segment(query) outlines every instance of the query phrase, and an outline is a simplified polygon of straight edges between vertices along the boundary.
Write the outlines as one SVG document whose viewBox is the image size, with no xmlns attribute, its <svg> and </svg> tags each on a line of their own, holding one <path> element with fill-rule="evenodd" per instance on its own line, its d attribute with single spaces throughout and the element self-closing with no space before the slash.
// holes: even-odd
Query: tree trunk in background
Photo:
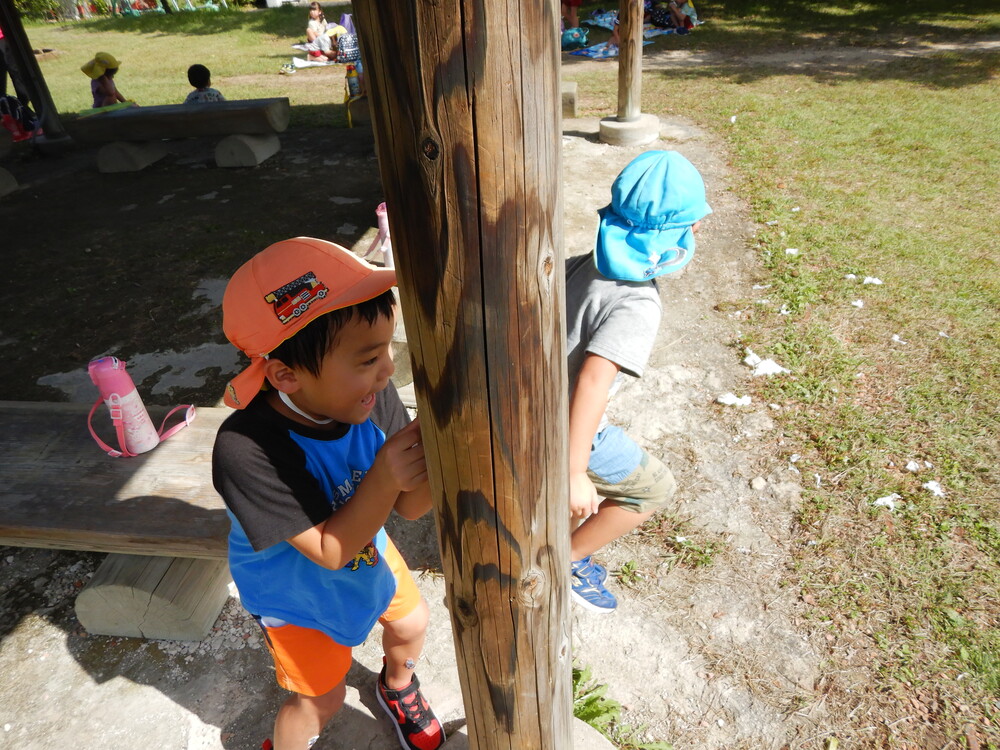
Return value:
<svg viewBox="0 0 1000 750">
<path fill-rule="evenodd" d="M 482 3 L 469 0 L 356 0 L 354 18 L 359 30 L 422 427 L 470 739 L 471 748 L 557 749 L 571 747 L 571 660 L 568 612 L 567 391 L 564 349 L 564 284 L 561 221 L 558 6 L 555 2 Z"/>
</svg>

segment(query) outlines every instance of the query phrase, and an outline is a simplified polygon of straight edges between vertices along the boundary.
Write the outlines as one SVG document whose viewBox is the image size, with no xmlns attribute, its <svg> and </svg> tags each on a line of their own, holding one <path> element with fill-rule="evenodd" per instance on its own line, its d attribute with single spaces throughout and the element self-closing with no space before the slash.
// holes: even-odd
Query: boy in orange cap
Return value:
<svg viewBox="0 0 1000 750">
<path fill-rule="evenodd" d="M 294 693 L 279 710 L 274 729 L 275 750 L 308 750 L 343 703 L 352 647 L 363 643 L 377 620 L 383 624 L 384 665 L 376 685 L 376 698 L 392 719 L 403 749 L 434 750 L 444 742 L 444 730 L 423 696 L 413 670 L 424 643 L 429 614 L 406 565 L 382 527 L 392 509 L 407 519 L 417 519 L 431 508 L 419 423 L 410 421 L 389 379 L 394 371 L 390 348 L 394 325 L 394 270 L 373 267 L 346 249 L 322 240 L 300 237 L 273 244 L 235 271 L 223 298 L 223 327 L 229 340 L 250 358 L 250 365 L 227 385 L 225 402 L 239 410 L 221 425 L 213 453 L 213 481 L 230 515 L 229 565 L 243 605 L 261 626 L 274 661 L 278 683 Z"/>
</svg>

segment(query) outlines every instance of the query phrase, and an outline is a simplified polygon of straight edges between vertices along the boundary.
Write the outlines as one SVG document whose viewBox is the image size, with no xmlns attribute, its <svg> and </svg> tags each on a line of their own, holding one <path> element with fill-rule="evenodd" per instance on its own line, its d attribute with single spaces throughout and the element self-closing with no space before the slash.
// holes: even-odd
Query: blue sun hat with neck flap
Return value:
<svg viewBox="0 0 1000 750">
<path fill-rule="evenodd" d="M 695 250 L 693 225 L 712 211 L 706 200 L 704 181 L 696 168 L 679 152 L 658 150 L 643 153 L 627 165 L 612 184 L 612 204 L 598 211 L 600 218 L 595 246 L 594 257 L 599 272 L 608 279 L 640 282 L 680 270 L 690 262 Z"/>
</svg>

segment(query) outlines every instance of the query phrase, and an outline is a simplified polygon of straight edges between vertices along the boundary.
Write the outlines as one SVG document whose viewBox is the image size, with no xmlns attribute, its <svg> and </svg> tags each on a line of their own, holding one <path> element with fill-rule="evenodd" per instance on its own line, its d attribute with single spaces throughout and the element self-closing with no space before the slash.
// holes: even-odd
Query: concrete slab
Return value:
<svg viewBox="0 0 1000 750">
<path fill-rule="evenodd" d="M 600 140 L 610 145 L 621 146 L 641 146 L 651 143 L 659 138 L 659 118 L 651 114 L 640 114 L 635 120 L 619 121 L 616 117 L 601 119 L 600 124 Z"/>
</svg>

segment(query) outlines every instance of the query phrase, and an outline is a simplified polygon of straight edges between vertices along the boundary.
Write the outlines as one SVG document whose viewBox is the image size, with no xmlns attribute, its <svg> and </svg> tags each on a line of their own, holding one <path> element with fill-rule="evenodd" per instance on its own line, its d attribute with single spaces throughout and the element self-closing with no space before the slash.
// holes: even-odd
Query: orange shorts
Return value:
<svg viewBox="0 0 1000 750">
<path fill-rule="evenodd" d="M 274 662 L 278 684 L 287 690 L 309 696 L 320 696 L 332 690 L 346 677 L 352 662 L 352 648 L 338 643 L 324 632 L 291 624 L 275 627 L 262 626 L 267 644 Z M 384 558 L 396 578 L 396 591 L 388 607 L 379 619 L 383 623 L 400 619 L 413 611 L 420 604 L 421 596 L 405 562 L 388 536 Z"/>
</svg>

